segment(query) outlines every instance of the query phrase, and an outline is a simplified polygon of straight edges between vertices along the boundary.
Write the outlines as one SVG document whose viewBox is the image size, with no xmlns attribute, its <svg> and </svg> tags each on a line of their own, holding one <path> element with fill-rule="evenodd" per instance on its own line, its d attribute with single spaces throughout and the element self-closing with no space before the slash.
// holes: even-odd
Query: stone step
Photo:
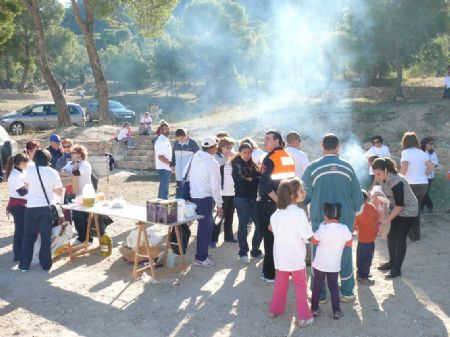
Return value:
<svg viewBox="0 0 450 337">
<path fill-rule="evenodd" d="M 151 161 L 152 157 L 146 156 L 142 156 L 128 155 L 128 153 L 125 159 L 127 161 L 144 161 L 146 162 Z"/>
<path fill-rule="evenodd" d="M 154 164 L 147 161 L 137 161 L 127 160 L 125 161 L 117 161 L 115 164 L 116 167 L 120 169 L 137 170 L 153 170 L 154 168 Z"/>
<path fill-rule="evenodd" d="M 149 157 L 154 156 L 154 152 L 153 150 L 149 150 L 145 149 L 146 150 L 139 150 L 136 149 L 132 150 L 127 150 L 127 156 L 147 156 Z"/>
<path fill-rule="evenodd" d="M 153 151 L 154 149 L 153 144 L 142 144 L 136 143 L 134 149 L 139 150 L 144 150 Z"/>
</svg>

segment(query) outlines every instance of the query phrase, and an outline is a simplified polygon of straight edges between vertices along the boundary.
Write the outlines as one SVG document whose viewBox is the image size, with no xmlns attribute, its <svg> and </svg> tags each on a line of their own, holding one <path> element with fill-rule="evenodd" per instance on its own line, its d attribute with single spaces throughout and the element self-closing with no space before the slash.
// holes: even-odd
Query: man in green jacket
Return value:
<svg viewBox="0 0 450 337">
<path fill-rule="evenodd" d="M 355 213 L 360 211 L 363 201 L 360 184 L 350 163 L 339 158 L 339 138 L 333 134 L 326 134 L 323 139 L 322 143 L 323 157 L 311 163 L 305 171 L 303 176 L 304 186 L 306 193 L 305 204 L 310 203 L 310 214 L 313 232 L 317 230 L 320 224 L 324 221 L 323 204 L 327 202 L 330 203 L 340 203 L 342 207 L 340 222 L 348 227 L 351 233 L 353 229 Z M 345 247 L 342 257 L 340 274 L 341 284 L 341 302 L 349 302 L 355 299 L 353 292 L 355 282 L 354 279 L 352 265 L 352 251 L 351 247 Z M 324 286 L 320 298 L 322 301 L 326 301 L 326 291 Z M 316 248 L 313 246 L 313 259 L 315 255 Z"/>
</svg>

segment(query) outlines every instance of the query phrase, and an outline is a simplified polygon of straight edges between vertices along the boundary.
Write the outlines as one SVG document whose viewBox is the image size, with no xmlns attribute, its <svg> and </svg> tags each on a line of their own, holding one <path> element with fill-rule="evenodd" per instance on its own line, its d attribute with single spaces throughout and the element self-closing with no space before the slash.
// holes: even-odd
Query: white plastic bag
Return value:
<svg viewBox="0 0 450 337">
<path fill-rule="evenodd" d="M 148 227 L 147 230 L 147 234 L 149 242 L 150 245 L 155 246 L 160 244 L 164 237 L 165 236 L 161 234 L 156 232 L 150 227 Z M 127 237 L 127 247 L 132 249 L 135 250 L 137 245 L 138 228 L 134 228 Z M 145 245 L 145 238 L 141 236 L 141 245 Z"/>
<path fill-rule="evenodd" d="M 64 250 L 68 246 L 69 242 L 73 235 L 73 226 L 68 223 L 67 221 L 62 224 L 52 228 L 51 247 L 51 254 L 52 258 L 54 258 L 61 254 Z M 41 238 L 39 234 L 34 246 L 33 253 L 32 265 L 36 265 L 39 264 L 39 253 L 41 245 Z"/>
</svg>

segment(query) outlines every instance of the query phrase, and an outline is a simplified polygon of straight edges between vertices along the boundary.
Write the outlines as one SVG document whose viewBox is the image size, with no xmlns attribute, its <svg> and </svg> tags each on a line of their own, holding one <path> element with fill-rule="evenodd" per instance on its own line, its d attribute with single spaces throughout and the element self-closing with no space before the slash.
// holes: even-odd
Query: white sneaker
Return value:
<svg viewBox="0 0 450 337">
<path fill-rule="evenodd" d="M 299 319 L 298 324 L 300 328 L 304 328 L 308 326 L 308 325 L 312 325 L 314 321 L 314 320 L 315 319 L 311 318 L 307 320 L 300 320 Z"/>
<path fill-rule="evenodd" d="M 200 261 L 196 259 L 194 259 L 193 264 L 199 266 L 207 267 L 211 267 L 215 265 L 213 261 L 208 258 L 207 257 L 204 261 Z"/>
<path fill-rule="evenodd" d="M 340 301 L 343 303 L 351 303 L 355 301 L 356 297 L 355 295 L 340 295 Z"/>
<path fill-rule="evenodd" d="M 246 255 L 242 256 L 240 256 L 238 257 L 238 261 L 244 264 L 249 264 L 250 262 L 250 260 L 248 256 Z"/>
</svg>

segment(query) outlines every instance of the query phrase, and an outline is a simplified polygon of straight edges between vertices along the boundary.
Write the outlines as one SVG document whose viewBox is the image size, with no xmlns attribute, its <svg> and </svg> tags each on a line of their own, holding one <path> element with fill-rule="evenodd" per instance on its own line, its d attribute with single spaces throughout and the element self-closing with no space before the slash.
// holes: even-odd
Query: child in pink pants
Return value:
<svg viewBox="0 0 450 337">
<path fill-rule="evenodd" d="M 275 269 L 277 270 L 273 295 L 269 310 L 270 316 L 275 317 L 284 314 L 286 305 L 287 295 L 289 284 L 289 278 L 291 275 L 295 287 L 297 311 L 298 315 L 298 323 L 300 327 L 305 327 L 313 323 L 312 315 L 307 300 L 307 295 L 306 266 L 305 260 L 306 256 L 306 241 L 313 236 L 312 230 L 304 211 L 296 205 L 304 199 L 304 191 L 301 182 L 298 178 L 292 178 L 281 182 L 278 189 L 277 211 L 271 217 L 271 224 L 269 228 L 273 231 L 274 237 L 274 244 L 273 248 Z"/>
</svg>

